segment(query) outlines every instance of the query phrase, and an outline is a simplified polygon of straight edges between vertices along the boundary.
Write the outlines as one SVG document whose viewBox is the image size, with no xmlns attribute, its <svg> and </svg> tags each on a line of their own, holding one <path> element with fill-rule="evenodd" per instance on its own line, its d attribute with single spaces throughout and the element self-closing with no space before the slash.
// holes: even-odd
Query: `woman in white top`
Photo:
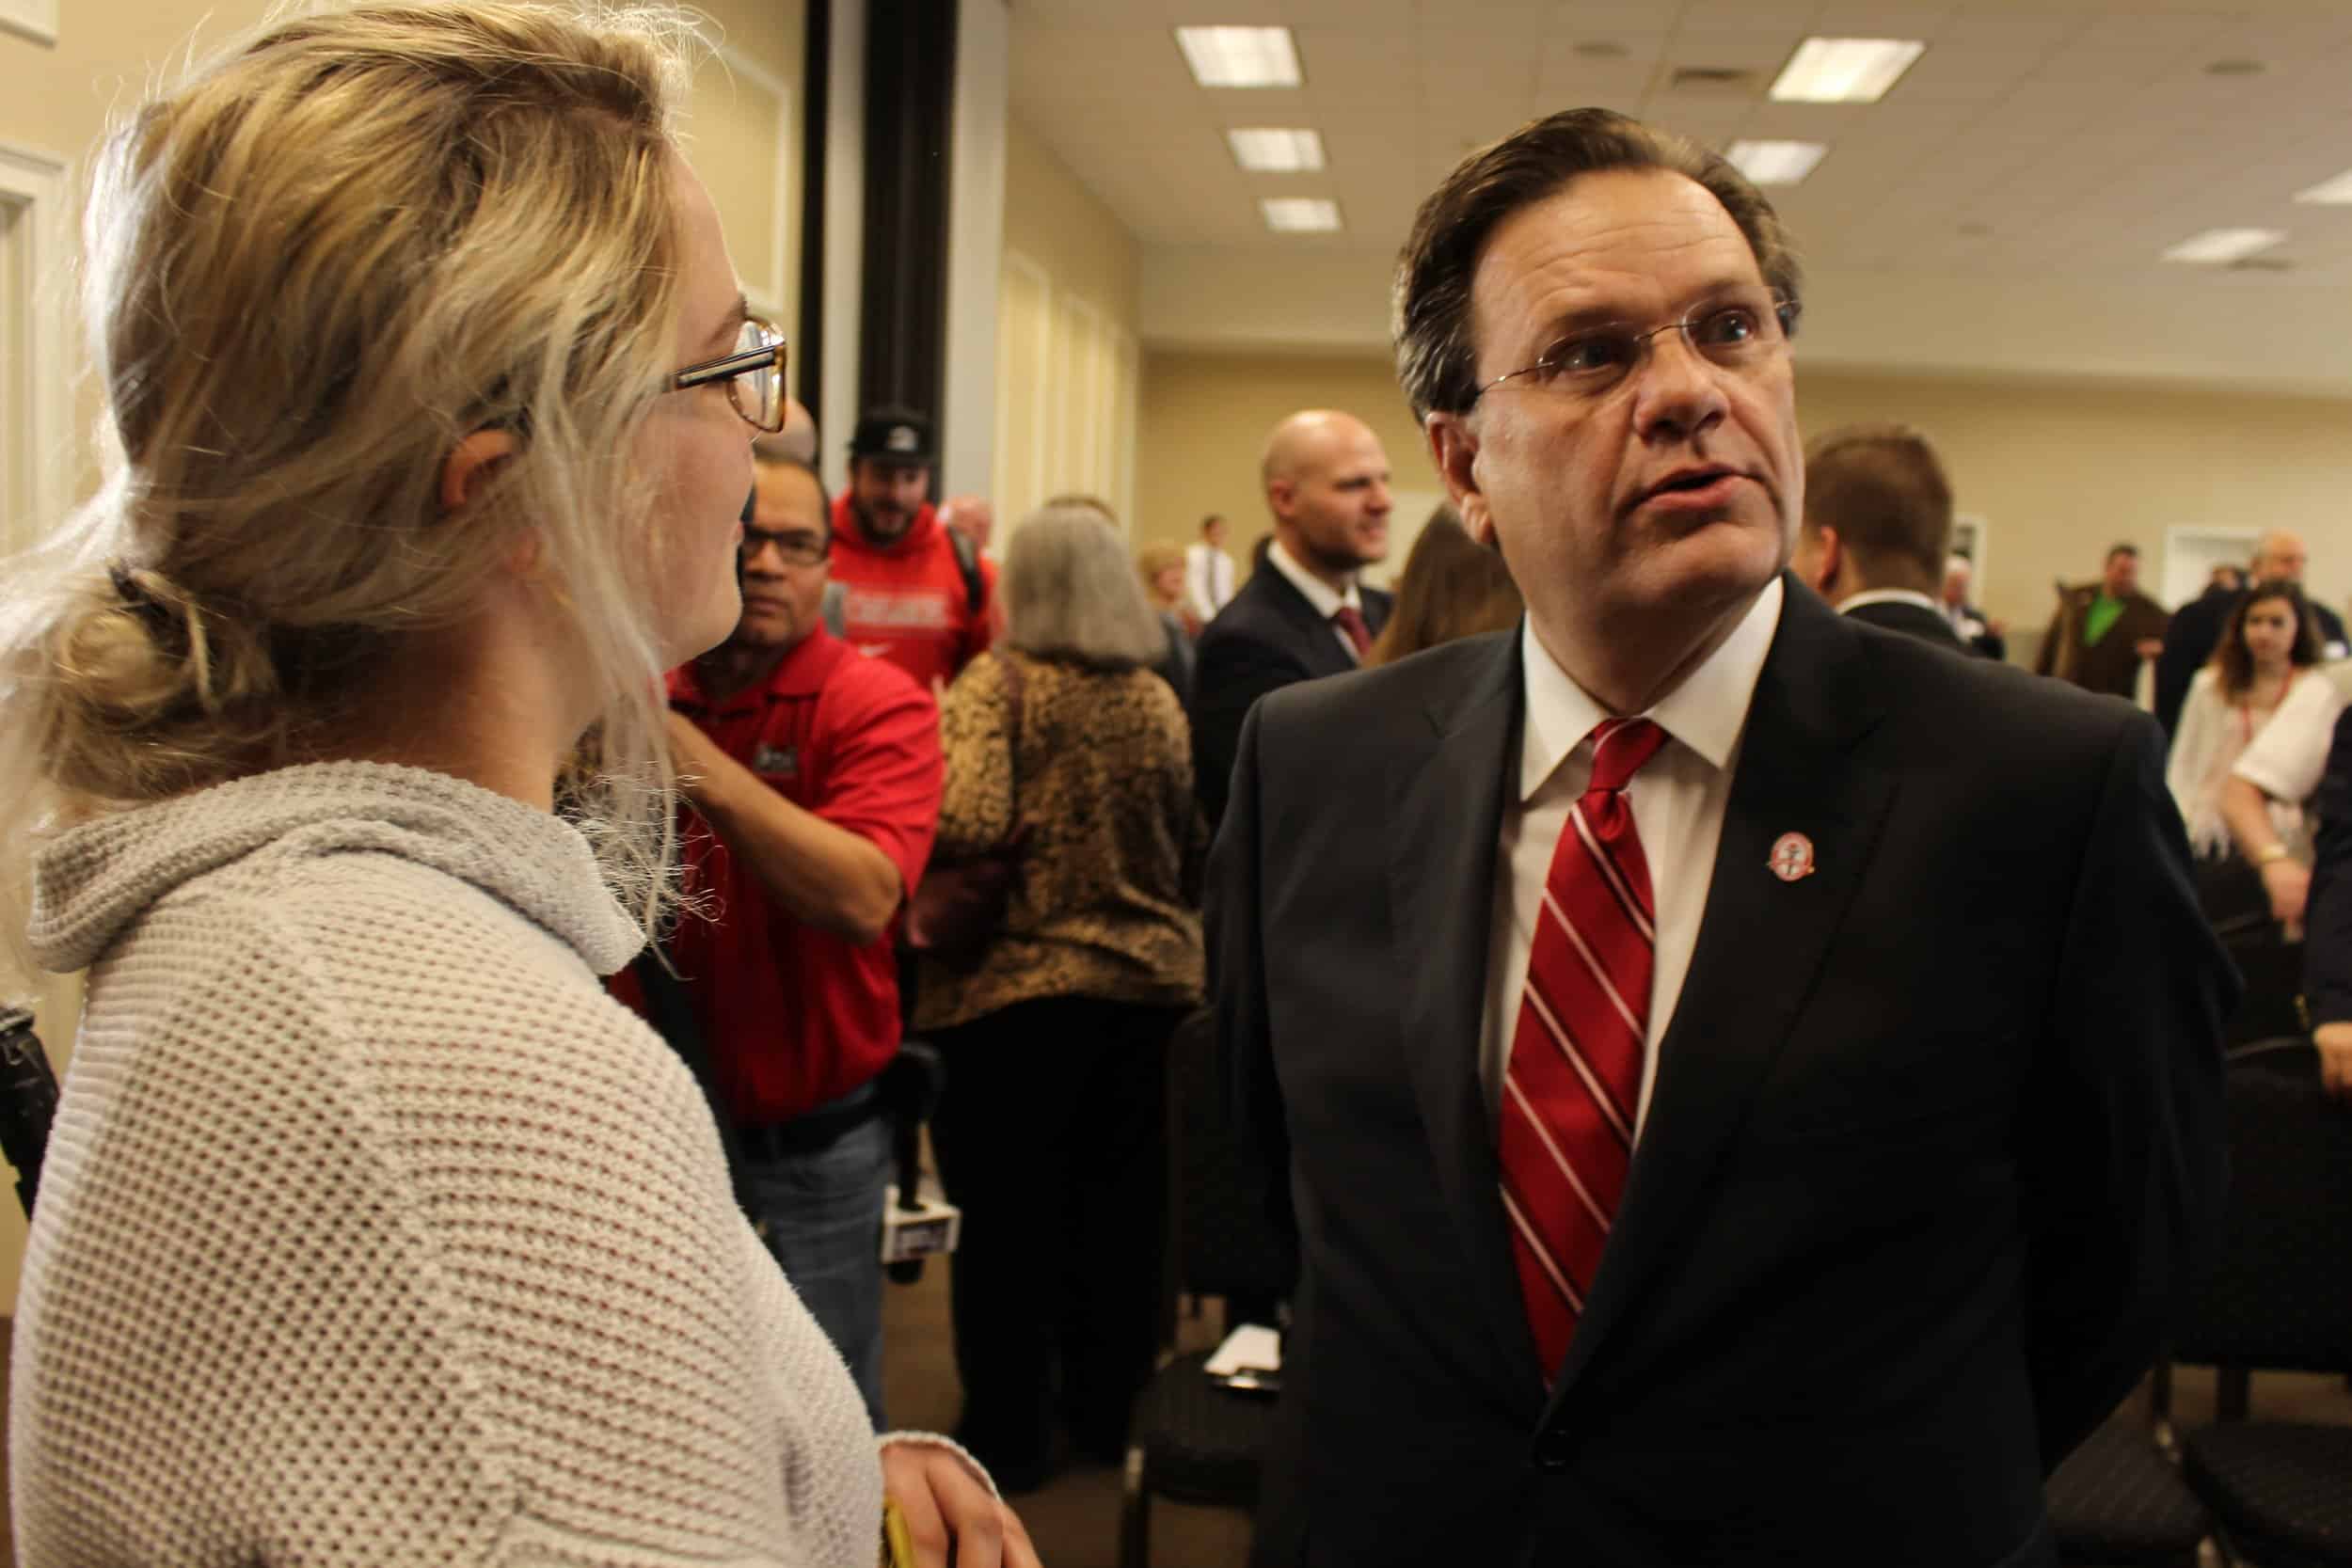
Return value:
<svg viewBox="0 0 2352 1568">
<path fill-rule="evenodd" d="M 572 5 L 377 3 L 270 23 L 131 114 L 103 149 L 89 207 L 87 306 L 111 433 L 106 483 L 40 550 L 0 566 L 0 958 L 87 975 L 87 1001 L 50 1148 L 15 1319 L 9 1467 L 18 1560 L 26 1564 L 766 1564 L 870 1568 L 894 1502 L 923 1563 L 1034 1567 L 1035 1554 L 982 1472 L 941 1438 L 875 1438 L 849 1374 L 734 1206 L 713 1126 L 685 1068 L 600 988 L 662 911 L 673 849 L 660 673 L 725 637 L 739 612 L 733 566 L 755 432 L 781 424 L 783 341 L 746 312 L 710 198 L 672 141 L 685 23 Z"/>
<path fill-rule="evenodd" d="M 2241 754 L 2280 708 L 2302 673 L 2319 661 L 2314 625 L 2299 591 L 2290 583 L 2256 586 L 2236 606 L 2209 663 L 2192 679 L 2168 762 L 2167 782 L 2183 815 L 2193 850 L 2202 859 L 2218 859 L 2230 853 L 2231 836 L 2221 813 L 2222 789 Z M 2274 802 L 2273 822 L 2291 851 L 2308 861 L 2310 838 L 2295 802 Z"/>
</svg>

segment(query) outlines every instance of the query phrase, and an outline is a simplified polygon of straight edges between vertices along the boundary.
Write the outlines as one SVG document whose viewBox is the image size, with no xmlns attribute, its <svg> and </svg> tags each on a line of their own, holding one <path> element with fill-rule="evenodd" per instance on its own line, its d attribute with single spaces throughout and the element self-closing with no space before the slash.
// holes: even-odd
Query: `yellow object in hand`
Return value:
<svg viewBox="0 0 2352 1568">
<path fill-rule="evenodd" d="M 882 1529 L 881 1550 L 878 1568 L 916 1568 L 916 1557 L 903 1513 L 896 1501 L 886 1499 Z"/>
</svg>

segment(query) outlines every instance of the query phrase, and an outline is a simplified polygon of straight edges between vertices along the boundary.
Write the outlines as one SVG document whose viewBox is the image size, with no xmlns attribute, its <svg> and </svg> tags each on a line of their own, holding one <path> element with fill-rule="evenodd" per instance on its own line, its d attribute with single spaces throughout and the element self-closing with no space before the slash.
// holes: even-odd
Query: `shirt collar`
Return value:
<svg viewBox="0 0 2352 1568">
<path fill-rule="evenodd" d="M 1836 608 L 1842 614 L 1864 606 L 1884 603 L 1897 603 L 1910 605 L 1926 610 L 1948 620 L 1952 617 L 1945 607 L 1928 594 L 1915 591 L 1899 589 L 1874 589 L 1857 593 L 1840 601 Z"/>
<path fill-rule="evenodd" d="M 1771 580 L 1725 641 L 1645 716 L 1717 769 L 1728 765 L 1777 626 L 1785 594 L 1781 578 Z M 1518 800 L 1523 802 L 1534 795 L 1610 713 L 1561 669 L 1535 636 L 1531 620 L 1521 625 L 1525 718 Z"/>
<path fill-rule="evenodd" d="M 847 647 L 820 624 L 788 649 L 766 681 L 755 682 L 714 704 L 703 686 L 697 662 L 691 660 L 669 673 L 669 693 L 673 703 L 700 711 L 725 712 L 749 706 L 769 698 L 804 697 L 818 694 L 836 661 L 834 651 Z"/>
<path fill-rule="evenodd" d="M 1307 571 L 1278 540 L 1268 546 L 1267 560 L 1311 604 L 1320 618 L 1327 621 L 1342 608 L 1362 609 L 1360 592 L 1353 581 L 1343 594 L 1334 593 L 1328 585 Z"/>
</svg>

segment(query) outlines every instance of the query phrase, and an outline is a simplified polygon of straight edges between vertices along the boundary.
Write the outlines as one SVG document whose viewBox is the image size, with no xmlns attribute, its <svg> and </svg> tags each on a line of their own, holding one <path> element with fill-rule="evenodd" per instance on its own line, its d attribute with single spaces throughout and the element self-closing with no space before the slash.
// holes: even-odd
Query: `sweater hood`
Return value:
<svg viewBox="0 0 2352 1568">
<path fill-rule="evenodd" d="M 583 833 L 554 815 L 443 774 L 406 767 L 346 762 L 299 766 L 236 780 L 179 798 L 115 813 L 72 829 L 42 847 L 35 859 L 29 940 L 43 967 L 61 973 L 87 967 L 158 899 L 233 862 L 264 850 L 293 858 L 382 852 L 431 867 L 486 891 L 568 944 L 600 975 L 620 970 L 644 946 L 644 931 L 612 897 Z"/>
</svg>

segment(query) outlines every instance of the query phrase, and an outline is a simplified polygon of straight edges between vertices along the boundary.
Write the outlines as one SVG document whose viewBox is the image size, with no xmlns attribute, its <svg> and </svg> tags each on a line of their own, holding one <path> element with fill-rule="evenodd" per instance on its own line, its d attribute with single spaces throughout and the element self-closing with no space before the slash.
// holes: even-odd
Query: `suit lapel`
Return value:
<svg viewBox="0 0 2352 1568">
<path fill-rule="evenodd" d="M 1358 667 L 1342 647 L 1332 625 L 1322 618 L 1302 593 L 1270 562 L 1260 574 L 1268 579 L 1269 601 L 1280 613 L 1295 633 L 1299 656 L 1311 675 L 1316 677 L 1345 673 Z"/>
<path fill-rule="evenodd" d="M 1518 635 L 1497 636 L 1492 655 L 1448 704 L 1430 705 L 1426 745 L 1399 769 L 1392 782 L 1389 878 L 1396 911 L 1394 972 L 1405 978 L 1401 1035 L 1443 1194 L 1470 1265 L 1463 1289 L 1471 1299 L 1481 1339 L 1499 1353 L 1489 1357 L 1500 1389 L 1522 1402 L 1534 1391 L 1526 1374 L 1536 1354 L 1517 1288 L 1500 1196 L 1500 1167 L 1480 1083 L 1479 1061 L 1501 816 L 1514 768 L 1522 698 Z"/>
<path fill-rule="evenodd" d="M 1895 784 L 1892 776 L 1855 762 L 1854 749 L 1879 718 L 1879 703 L 1853 629 L 1791 581 L 1773 644 L 1751 704 L 1696 946 L 1660 1054 L 1652 1099 L 1601 1267 L 1552 1395 L 1555 1404 L 1567 1391 L 1686 1231 L 1760 1084 L 1781 1050 L 1867 863 Z M 1786 882 L 1770 867 L 1777 840 L 1788 832 L 1804 834 L 1814 848 L 1813 873 Z"/>
</svg>

